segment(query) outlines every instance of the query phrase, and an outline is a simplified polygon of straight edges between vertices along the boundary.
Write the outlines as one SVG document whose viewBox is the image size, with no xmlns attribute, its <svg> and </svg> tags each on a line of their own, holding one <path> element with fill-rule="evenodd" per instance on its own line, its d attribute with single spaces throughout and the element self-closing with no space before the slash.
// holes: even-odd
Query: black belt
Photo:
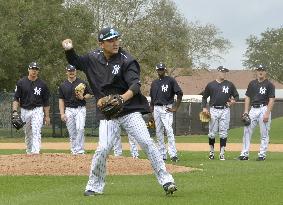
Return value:
<svg viewBox="0 0 283 205">
<path fill-rule="evenodd" d="M 251 106 L 254 108 L 258 108 L 266 106 L 266 104 L 255 104 Z"/>
<path fill-rule="evenodd" d="M 212 106 L 213 108 L 218 109 L 224 109 L 228 107 L 224 105 L 222 106 Z"/>
<path fill-rule="evenodd" d="M 157 103 L 157 104 L 154 105 L 158 106 L 167 106 L 167 104 L 165 105 Z"/>
</svg>

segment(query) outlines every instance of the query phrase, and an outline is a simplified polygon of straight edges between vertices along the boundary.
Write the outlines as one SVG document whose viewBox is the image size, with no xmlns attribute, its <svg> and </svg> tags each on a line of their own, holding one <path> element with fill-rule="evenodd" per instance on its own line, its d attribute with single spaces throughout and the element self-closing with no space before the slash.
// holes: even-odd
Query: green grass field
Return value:
<svg viewBox="0 0 283 205">
<path fill-rule="evenodd" d="M 120 205 L 152 204 L 157 205 L 169 204 L 180 205 L 186 204 L 203 205 L 246 205 L 265 205 L 270 204 L 275 205 L 283 204 L 282 196 L 283 192 L 282 186 L 283 182 L 283 157 L 282 153 L 269 153 L 267 161 L 259 162 L 255 161 L 256 153 L 251 153 L 251 160 L 247 161 L 238 161 L 233 159 L 239 153 L 227 153 L 226 156 L 228 160 L 224 161 L 217 160 L 211 161 L 207 159 L 207 153 L 203 152 L 180 152 L 181 161 L 178 164 L 202 169 L 191 173 L 175 174 L 173 175 L 178 186 L 178 191 L 172 196 L 166 197 L 162 189 L 158 184 L 156 179 L 153 175 L 137 176 L 108 176 L 104 195 L 91 197 L 84 197 L 83 193 L 88 177 L 86 176 L 64 176 L 60 177 L 46 176 L 0 176 L 0 205 L 80 205 L 97 204 L 106 205 L 110 204 Z M 9 153 L 2 150 L 1 154 Z M 130 155 L 127 151 L 126 155 Z"/>
<path fill-rule="evenodd" d="M 126 205 L 146 204 L 162 205 L 166 204 L 171 205 L 185 204 L 202 205 L 283 205 L 283 191 L 282 187 L 283 183 L 283 153 L 274 153 L 268 152 L 267 160 L 263 162 L 256 162 L 257 152 L 251 152 L 249 161 L 238 161 L 234 159 L 239 155 L 239 152 L 226 152 L 226 161 L 215 160 L 211 161 L 207 159 L 207 152 L 180 152 L 179 154 L 181 161 L 177 164 L 201 169 L 190 173 L 179 173 L 173 175 L 178 186 L 178 191 L 171 197 L 166 197 L 162 189 L 153 175 L 137 176 L 108 176 L 104 195 L 92 197 L 84 197 L 83 193 L 88 177 L 86 176 L 63 176 L 59 177 L 47 176 L 0 176 L 0 205 L 80 205 L 97 204 L 106 205 L 110 204 L 117 205 L 121 204 Z M 271 143 L 278 143 L 283 144 L 283 126 L 282 128 L 283 117 L 273 120 L 270 134 L 271 138 Z M 207 135 L 201 136 L 180 136 L 176 137 L 176 142 L 207 142 Z M 229 130 L 229 138 L 228 142 L 236 142 L 241 143 L 243 130 L 242 128 L 238 128 Z M 43 138 L 43 142 L 68 142 L 68 138 Z M 24 142 L 22 138 L 9 138 L 1 137 L 0 142 Z M 0 154 L 4 154 L 25 153 L 25 150 L 0 150 Z M 253 136 L 252 143 L 259 143 L 259 132 L 257 128 Z M 42 150 L 43 153 L 52 152 L 62 152 L 69 153 L 69 150 Z M 98 138 L 90 137 L 85 141 L 90 142 L 96 142 Z M 125 151 L 123 156 L 130 156 L 129 151 Z M 122 141 L 127 142 L 127 138 L 123 137 Z M 146 156 L 141 152 L 142 159 Z M 94 151 L 88 151 L 92 155 Z"/>
<path fill-rule="evenodd" d="M 281 117 L 273 120 L 272 121 L 270 133 L 270 143 L 279 144 L 283 144 L 283 117 Z M 188 135 L 184 136 L 176 136 L 176 142 L 193 143 L 203 142 L 207 143 L 208 139 L 207 135 Z M 242 143 L 243 129 L 243 127 L 239 127 L 241 128 L 236 128 L 229 130 L 228 140 L 228 144 L 229 142 L 238 143 Z M 17 137 L 9 138 L 0 134 L 0 143 L 9 142 L 24 142 L 23 138 L 24 134 L 22 133 L 23 137 Z M 41 142 L 68 142 L 69 138 L 61 138 L 43 137 Z M 260 134 L 258 126 L 254 131 L 254 133 L 252 137 L 252 143 L 259 143 L 260 141 Z M 86 137 L 86 142 L 97 142 L 98 138 L 99 137 Z M 125 135 L 122 139 L 123 142 L 127 142 L 129 140 L 128 139 Z"/>
</svg>

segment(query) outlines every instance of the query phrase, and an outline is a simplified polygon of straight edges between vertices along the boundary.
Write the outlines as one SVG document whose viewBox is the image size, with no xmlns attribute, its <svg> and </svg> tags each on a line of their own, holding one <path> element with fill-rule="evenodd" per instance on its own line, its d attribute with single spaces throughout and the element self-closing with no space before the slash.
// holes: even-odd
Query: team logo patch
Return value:
<svg viewBox="0 0 283 205">
<path fill-rule="evenodd" d="M 260 89 L 259 93 L 263 95 L 264 94 L 265 94 L 267 89 L 265 88 L 267 87 L 260 87 Z"/>
<path fill-rule="evenodd" d="M 227 86 L 223 86 L 222 89 L 223 94 L 224 93 L 228 93 L 229 91 L 229 87 Z"/>
<path fill-rule="evenodd" d="M 40 95 L 41 93 L 41 88 L 39 88 L 35 87 L 34 90 L 34 95 Z"/>
<path fill-rule="evenodd" d="M 119 73 L 120 67 L 119 65 L 114 65 L 113 67 L 112 74 L 116 75 L 117 74 Z"/>
<path fill-rule="evenodd" d="M 164 84 L 161 86 L 162 92 L 167 92 L 168 88 L 168 85 L 164 85 Z"/>
</svg>

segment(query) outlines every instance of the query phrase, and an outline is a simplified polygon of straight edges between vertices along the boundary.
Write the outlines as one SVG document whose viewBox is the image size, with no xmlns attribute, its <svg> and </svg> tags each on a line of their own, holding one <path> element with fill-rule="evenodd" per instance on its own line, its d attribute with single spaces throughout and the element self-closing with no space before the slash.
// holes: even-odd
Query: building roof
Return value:
<svg viewBox="0 0 283 205">
<path fill-rule="evenodd" d="M 183 91 L 184 95 L 198 95 L 204 90 L 207 83 L 212 81 L 216 79 L 217 71 L 215 70 L 193 70 L 192 75 L 188 76 L 182 76 L 176 77 L 176 79 Z M 256 75 L 254 71 L 246 70 L 230 70 L 226 75 L 226 79 L 230 81 L 234 84 L 238 91 L 241 90 L 246 90 L 248 85 L 251 80 L 256 79 Z M 270 81 L 275 85 L 276 90 L 277 89 L 283 89 L 283 84 L 273 80 Z"/>
</svg>

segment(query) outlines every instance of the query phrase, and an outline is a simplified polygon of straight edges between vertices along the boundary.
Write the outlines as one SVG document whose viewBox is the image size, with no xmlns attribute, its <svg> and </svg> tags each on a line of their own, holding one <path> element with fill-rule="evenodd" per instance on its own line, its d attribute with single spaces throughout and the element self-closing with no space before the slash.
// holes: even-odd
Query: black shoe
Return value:
<svg viewBox="0 0 283 205">
<path fill-rule="evenodd" d="M 175 156 L 171 158 L 171 161 L 176 163 L 176 162 L 180 161 L 179 160 L 177 156 Z"/>
<path fill-rule="evenodd" d="M 255 160 L 258 161 L 264 161 L 266 158 L 264 156 L 260 156 Z"/>
<path fill-rule="evenodd" d="M 99 193 L 91 190 L 88 190 L 84 192 L 84 196 L 89 196 L 100 195 L 103 193 Z"/>
<path fill-rule="evenodd" d="M 249 160 L 249 157 L 247 156 L 240 156 L 236 159 L 241 160 L 243 161 L 244 160 Z"/>
<path fill-rule="evenodd" d="M 214 160 L 215 156 L 214 157 L 214 153 L 210 152 L 209 157 L 210 160 Z"/>
<path fill-rule="evenodd" d="M 165 184 L 164 183 L 163 188 L 166 194 L 167 195 L 171 194 L 172 195 L 176 190 L 177 192 L 177 187 L 175 183 L 171 182 L 169 182 Z"/>
</svg>

